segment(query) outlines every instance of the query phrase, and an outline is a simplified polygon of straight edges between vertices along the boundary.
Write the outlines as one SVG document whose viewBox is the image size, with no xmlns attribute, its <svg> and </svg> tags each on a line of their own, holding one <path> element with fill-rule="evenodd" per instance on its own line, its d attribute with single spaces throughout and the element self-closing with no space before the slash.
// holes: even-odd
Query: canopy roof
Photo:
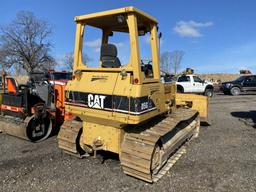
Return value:
<svg viewBox="0 0 256 192">
<path fill-rule="evenodd" d="M 149 31 L 146 29 L 150 26 L 148 25 L 153 23 L 157 25 L 157 20 L 153 17 L 138 9 L 133 7 L 125 7 L 123 8 L 122 8 L 111 10 L 100 12 L 84 15 L 75 17 L 75 21 L 81 23 L 95 27 L 103 29 L 111 29 L 112 31 L 129 32 L 128 27 L 126 22 L 122 23 L 118 22 L 118 16 L 126 16 L 127 13 L 132 13 L 136 15 L 137 16 L 138 28 L 145 29 L 143 30 Z"/>
</svg>

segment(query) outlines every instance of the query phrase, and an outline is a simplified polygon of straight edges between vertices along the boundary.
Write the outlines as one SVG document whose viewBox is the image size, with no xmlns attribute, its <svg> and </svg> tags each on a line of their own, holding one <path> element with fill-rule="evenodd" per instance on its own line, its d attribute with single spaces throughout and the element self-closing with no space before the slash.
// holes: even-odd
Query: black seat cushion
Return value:
<svg viewBox="0 0 256 192">
<path fill-rule="evenodd" d="M 146 77 L 148 77 L 152 76 L 153 72 L 153 68 L 151 64 L 146 64 L 144 67 L 144 72 Z"/>
<path fill-rule="evenodd" d="M 117 68 L 121 66 L 121 64 L 119 58 L 117 56 L 117 49 L 115 45 L 113 44 L 103 44 L 101 47 L 101 55 L 102 67 L 107 68 Z"/>
</svg>

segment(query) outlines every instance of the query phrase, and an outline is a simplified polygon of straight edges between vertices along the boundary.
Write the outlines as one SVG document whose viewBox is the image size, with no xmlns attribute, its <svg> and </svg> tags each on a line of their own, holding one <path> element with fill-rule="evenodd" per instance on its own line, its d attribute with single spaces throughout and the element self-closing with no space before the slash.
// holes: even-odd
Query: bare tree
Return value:
<svg viewBox="0 0 256 192">
<path fill-rule="evenodd" d="M 176 75 L 180 67 L 182 59 L 185 53 L 183 52 L 185 51 L 176 50 L 172 52 L 167 51 L 161 54 L 160 60 L 161 66 L 161 70 L 168 73 L 174 73 Z"/>
<path fill-rule="evenodd" d="M 68 68 L 66 69 L 72 71 L 73 68 L 74 56 L 72 52 L 68 53 L 66 53 L 63 58 L 63 62 L 65 66 L 65 68 Z"/>
<path fill-rule="evenodd" d="M 167 73 L 168 73 L 172 72 L 170 70 L 170 52 L 165 52 L 161 54 L 160 58 L 161 70 Z"/>
<path fill-rule="evenodd" d="M 66 53 L 63 58 L 63 62 L 65 66 L 65 68 L 68 68 L 66 69 L 71 71 L 73 70 L 74 54 L 71 52 L 67 53 Z M 83 59 L 82 57 L 83 63 L 86 63 L 92 60 L 88 57 L 88 56 L 87 54 L 83 54 Z"/>
<path fill-rule="evenodd" d="M 170 59 L 171 65 L 173 69 L 175 75 L 176 75 L 180 67 L 182 59 L 185 53 L 185 52 L 180 50 L 176 50 L 172 52 L 171 51 L 171 55 Z"/>
<path fill-rule="evenodd" d="M 4 68 L 11 68 L 24 69 L 27 73 L 35 70 L 46 69 L 53 69 L 55 64 L 54 59 L 49 53 L 52 47 L 50 42 L 49 37 L 52 31 L 48 23 L 35 17 L 34 13 L 22 11 L 17 14 L 16 19 L 6 26 L 1 28 L 1 34 L 0 39 L 1 43 L 0 52 L 0 61 Z"/>
<path fill-rule="evenodd" d="M 1 64 L 0 68 L 1 66 L 1 71 L 5 71 L 7 67 L 8 68 L 11 66 L 7 66 L 6 62 L 5 64 L 5 59 L 6 55 L 4 54 L 6 54 L 4 50 L 2 48 L 0 44 L 0 66 Z"/>
</svg>

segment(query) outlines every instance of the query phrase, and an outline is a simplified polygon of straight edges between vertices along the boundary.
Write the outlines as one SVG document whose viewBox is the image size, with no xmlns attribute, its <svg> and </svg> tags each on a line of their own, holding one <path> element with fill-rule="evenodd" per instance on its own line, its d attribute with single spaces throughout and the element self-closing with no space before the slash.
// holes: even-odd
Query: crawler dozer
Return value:
<svg viewBox="0 0 256 192">
<path fill-rule="evenodd" d="M 176 106 L 176 84 L 171 82 L 163 83 L 160 78 L 159 55 L 159 40 L 157 20 L 145 13 L 133 7 L 126 7 L 118 9 L 75 17 L 76 27 L 76 35 L 73 72 L 74 78 L 67 83 L 65 94 L 65 110 L 76 115 L 79 119 L 72 119 L 64 122 L 57 137 L 59 148 L 65 152 L 80 157 L 91 155 L 96 156 L 98 150 L 108 151 L 119 154 L 122 168 L 126 174 L 151 183 L 158 181 L 173 165 L 185 151 L 186 142 L 198 136 L 200 124 L 200 116 L 198 111 L 191 109 L 187 106 Z M 88 26 L 94 27 L 102 31 L 102 39 L 100 51 L 100 58 L 92 58 L 99 60 L 99 67 L 90 67 L 82 58 L 83 44 Z M 129 35 L 130 58 L 128 63 L 121 63 L 118 56 L 118 50 L 116 44 L 110 43 L 109 38 L 113 38 L 118 33 Z M 151 61 L 144 62 L 140 55 L 142 48 L 138 38 L 149 33 Z"/>
<path fill-rule="evenodd" d="M 1 103 L 0 108 L 1 112 L 0 119 L 0 130 L 5 133 L 14 136 L 34 142 L 42 141 L 49 137 L 52 132 L 57 133 L 56 129 L 64 122 L 64 117 L 69 118 L 70 114 L 64 112 L 64 89 L 67 81 L 72 74 L 65 72 L 57 72 L 51 71 L 49 72 L 34 72 L 29 74 L 29 79 L 26 84 L 19 84 L 15 78 L 8 76 L 3 76 L 4 82 L 4 87 L 1 94 Z"/>
</svg>

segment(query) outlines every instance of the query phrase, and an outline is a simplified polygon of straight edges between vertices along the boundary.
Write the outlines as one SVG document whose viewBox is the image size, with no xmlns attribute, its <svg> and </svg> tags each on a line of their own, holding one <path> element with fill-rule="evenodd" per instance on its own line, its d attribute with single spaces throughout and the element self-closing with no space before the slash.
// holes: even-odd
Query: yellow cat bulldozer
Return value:
<svg viewBox="0 0 256 192">
<path fill-rule="evenodd" d="M 203 96 L 186 95 L 187 103 L 181 94 L 176 102 L 176 86 L 174 82 L 162 82 L 160 76 L 159 43 L 158 24 L 155 18 L 133 7 L 126 7 L 118 9 L 101 12 L 75 17 L 76 27 L 76 35 L 74 56 L 73 79 L 67 83 L 65 94 L 65 110 L 77 116 L 77 117 L 64 122 L 58 135 L 58 146 L 65 152 L 80 157 L 91 155 L 96 155 L 99 150 L 109 151 L 118 154 L 121 162 L 122 169 L 126 174 L 151 183 L 158 181 L 174 164 L 186 150 L 186 143 L 192 139 L 198 136 L 200 124 L 200 114 L 207 117 L 208 98 Z M 90 67 L 82 58 L 83 52 L 87 50 L 83 45 L 88 26 L 99 29 L 102 33 L 100 52 L 99 61 L 99 67 Z M 128 63 L 121 63 L 118 56 L 118 52 L 122 47 L 118 49 L 115 43 L 110 43 L 109 39 L 119 33 L 129 36 L 130 56 Z M 142 46 L 139 42 L 138 37 L 149 34 L 151 60 L 145 63 L 141 57 Z M 194 98 L 197 102 L 193 103 Z"/>
</svg>

